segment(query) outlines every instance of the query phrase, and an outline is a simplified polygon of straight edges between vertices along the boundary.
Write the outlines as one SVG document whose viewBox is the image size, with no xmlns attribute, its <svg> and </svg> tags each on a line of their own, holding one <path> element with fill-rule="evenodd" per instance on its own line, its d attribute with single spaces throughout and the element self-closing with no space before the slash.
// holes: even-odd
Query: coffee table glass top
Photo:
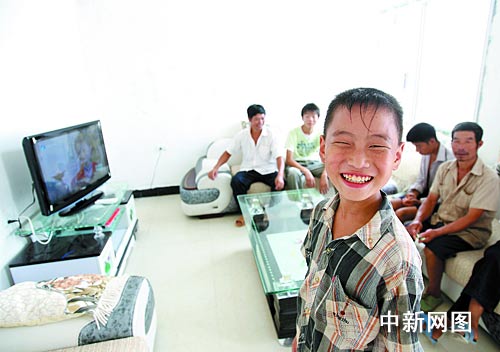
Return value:
<svg viewBox="0 0 500 352">
<path fill-rule="evenodd" d="M 300 249 L 307 232 L 311 211 L 318 202 L 324 198 L 316 189 L 304 189 L 278 192 L 239 195 L 238 199 L 248 232 L 260 277 L 266 294 L 276 294 L 299 290 L 307 270 L 306 263 Z"/>
</svg>

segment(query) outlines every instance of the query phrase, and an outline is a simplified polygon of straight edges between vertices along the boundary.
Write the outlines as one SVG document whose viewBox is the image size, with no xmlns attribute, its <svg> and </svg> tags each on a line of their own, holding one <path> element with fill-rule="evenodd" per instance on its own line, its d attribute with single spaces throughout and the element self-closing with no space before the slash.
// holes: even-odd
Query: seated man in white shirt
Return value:
<svg viewBox="0 0 500 352">
<path fill-rule="evenodd" d="M 416 147 L 416 151 L 422 155 L 419 173 L 416 182 L 410 186 L 406 194 L 400 198 L 396 198 L 391 200 L 392 205 L 398 217 L 403 223 L 410 220 L 413 220 L 416 215 L 419 204 L 420 205 L 421 199 L 427 196 L 439 166 L 445 161 L 455 159 L 453 153 L 438 140 L 434 127 L 427 123 L 419 123 L 412 127 L 407 134 L 406 139 Z"/>
<path fill-rule="evenodd" d="M 247 111 L 250 127 L 239 132 L 233 139 L 232 143 L 222 154 L 213 168 L 208 174 L 208 177 L 213 180 L 217 177 L 218 169 L 229 160 L 232 154 L 240 151 L 242 156 L 242 161 L 239 172 L 231 179 L 231 185 L 237 205 L 237 195 L 246 194 L 252 183 L 257 182 L 262 182 L 271 187 L 271 191 L 278 191 L 283 189 L 285 184 L 284 179 L 284 163 L 279 143 L 276 137 L 269 128 L 265 126 L 265 109 L 260 105 L 255 104 L 248 107 Z M 236 221 L 236 226 L 244 226 L 244 221 L 241 215 Z"/>
</svg>

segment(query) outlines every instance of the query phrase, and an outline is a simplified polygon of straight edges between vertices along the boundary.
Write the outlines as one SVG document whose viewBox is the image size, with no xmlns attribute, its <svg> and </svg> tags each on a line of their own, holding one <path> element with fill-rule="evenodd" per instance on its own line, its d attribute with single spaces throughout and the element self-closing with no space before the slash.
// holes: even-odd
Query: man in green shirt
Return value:
<svg viewBox="0 0 500 352">
<path fill-rule="evenodd" d="M 317 182 L 316 177 L 320 179 L 319 189 L 322 194 L 326 194 L 329 189 L 329 182 L 324 165 L 321 161 L 319 156 L 320 138 L 321 132 L 315 129 L 320 113 L 319 109 L 314 103 L 309 103 L 304 106 L 301 112 L 303 122 L 302 126 L 292 129 L 289 133 L 286 143 L 286 184 L 289 189 L 300 189 L 306 187 L 315 187 Z"/>
</svg>

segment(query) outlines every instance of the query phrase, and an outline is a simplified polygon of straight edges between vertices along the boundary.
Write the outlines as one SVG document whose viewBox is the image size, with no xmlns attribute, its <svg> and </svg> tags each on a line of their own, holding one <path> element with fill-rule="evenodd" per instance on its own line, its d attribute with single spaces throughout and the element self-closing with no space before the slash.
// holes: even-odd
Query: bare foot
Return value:
<svg viewBox="0 0 500 352">
<path fill-rule="evenodd" d="M 432 338 L 436 340 L 437 340 L 443 335 L 443 331 L 439 329 L 433 329 L 432 334 Z"/>
<path fill-rule="evenodd" d="M 243 216 L 239 216 L 235 221 L 235 225 L 238 227 L 241 227 L 245 225 L 245 222 Z"/>
<path fill-rule="evenodd" d="M 473 342 L 477 342 L 479 335 L 478 330 L 479 332 L 479 320 L 481 316 L 484 311 L 484 307 L 474 298 L 472 298 L 469 305 L 469 310 L 471 313 L 471 327 L 473 335 Z"/>
</svg>

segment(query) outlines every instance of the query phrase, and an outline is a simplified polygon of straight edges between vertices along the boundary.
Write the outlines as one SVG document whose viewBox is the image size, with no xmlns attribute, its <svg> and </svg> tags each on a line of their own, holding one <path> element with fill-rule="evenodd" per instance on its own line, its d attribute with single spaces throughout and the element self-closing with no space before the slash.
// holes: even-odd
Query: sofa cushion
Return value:
<svg viewBox="0 0 500 352">
<path fill-rule="evenodd" d="M 406 143 L 405 147 L 399 167 L 393 172 L 391 180 L 397 185 L 398 192 L 406 191 L 410 185 L 412 185 L 415 181 L 419 172 L 420 163 L 421 159 L 421 155 L 416 151 L 414 146 L 409 143 Z"/>
<path fill-rule="evenodd" d="M 464 287 L 472 274 L 472 270 L 476 262 L 483 257 L 486 248 L 500 240 L 500 226 L 499 221 L 495 219 L 492 224 L 492 234 L 485 247 L 477 250 L 462 252 L 459 253 L 454 257 L 447 260 L 445 266 L 445 272 L 449 277 Z"/>
<path fill-rule="evenodd" d="M 94 343 L 133 336 L 144 336 L 151 350 L 153 350 L 154 338 L 156 331 L 156 318 L 154 297 L 152 289 L 147 279 L 137 276 L 128 276 L 124 286 L 119 293 L 117 304 L 112 311 L 105 326 L 98 326 L 92 315 L 82 314 L 75 318 L 36 326 L 20 326 L 0 329 L 0 350 L 4 351 L 29 352 L 50 350 Z M 30 338 L 22 338 L 27 335 Z"/>
<path fill-rule="evenodd" d="M 63 320 L 75 317 L 78 315 L 70 315 L 65 313 L 66 303 L 65 297 L 59 293 L 37 288 L 36 282 L 22 282 L 0 292 L 0 328 L 4 328 L 20 326 L 28 326 L 39 325 Z"/>
<path fill-rule="evenodd" d="M 98 324 L 105 325 L 107 318 L 119 299 L 119 289 L 126 283 L 126 278 L 117 278 L 94 274 L 84 274 L 57 278 L 49 281 L 33 282 L 25 282 L 15 285 L 0 293 L 0 306 L 2 306 L 0 317 L 0 327 L 31 326 L 73 318 L 85 313 L 92 314 Z"/>
<path fill-rule="evenodd" d="M 252 183 L 247 193 L 249 194 L 262 193 L 271 192 L 271 187 L 262 182 L 256 182 Z"/>
<path fill-rule="evenodd" d="M 452 279 L 458 283 L 462 286 L 465 286 L 471 276 L 474 265 L 477 261 L 483 257 L 484 249 L 479 249 L 481 250 L 476 250 L 457 253 L 455 257 L 446 260 L 445 269 L 446 274 Z"/>
</svg>

